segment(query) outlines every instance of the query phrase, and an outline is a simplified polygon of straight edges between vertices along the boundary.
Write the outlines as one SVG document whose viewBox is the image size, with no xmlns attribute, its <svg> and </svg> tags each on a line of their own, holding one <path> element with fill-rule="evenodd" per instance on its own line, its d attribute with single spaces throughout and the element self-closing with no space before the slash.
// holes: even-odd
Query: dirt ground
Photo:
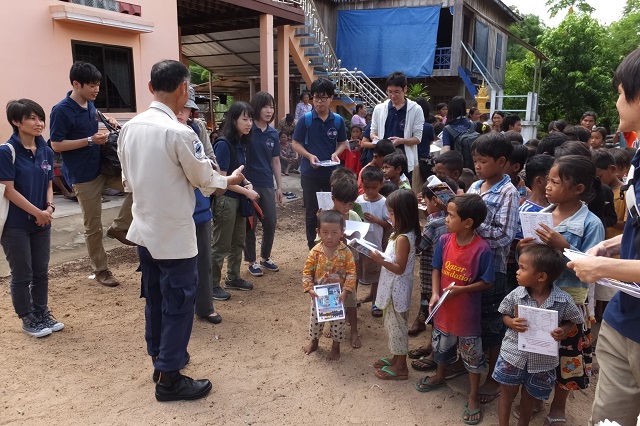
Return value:
<svg viewBox="0 0 640 426">
<path fill-rule="evenodd" d="M 0 425 L 89 425 L 175 425 L 188 423 L 198 425 L 300 425 L 304 424 L 415 425 L 461 425 L 468 379 L 464 376 L 452 380 L 448 386 L 426 394 L 416 392 L 413 384 L 425 374 L 411 371 L 409 380 L 400 382 L 381 381 L 373 375 L 372 361 L 389 353 L 381 319 L 371 317 L 368 304 L 358 309 L 363 348 L 355 350 L 343 343 L 341 360 L 334 364 L 325 360 L 331 342 L 327 339 L 320 340 L 320 351 L 306 357 L 300 350 L 307 339 L 309 297 L 302 293 L 300 276 L 307 253 L 304 231 L 302 201 L 297 201 L 279 207 L 278 227 L 273 257 L 282 271 L 251 279 L 255 286 L 252 292 L 234 292 L 231 300 L 215 304 L 224 319 L 218 326 L 195 320 L 189 348 L 192 360 L 183 372 L 195 378 L 209 378 L 213 383 L 213 390 L 206 399 L 194 402 L 159 403 L 155 401 L 151 362 L 144 341 L 144 300 L 139 298 L 139 278 L 135 248 L 118 248 L 109 252 L 112 270 L 122 283 L 118 288 L 105 288 L 88 279 L 90 270 L 87 258 L 52 267 L 50 284 L 50 306 L 57 319 L 67 324 L 64 330 L 42 339 L 34 339 L 22 332 L 12 307 L 7 278 L 0 281 L 0 358 L 3 364 L 0 371 Z M 595 387 L 594 383 L 587 391 L 572 392 L 568 404 L 568 425 L 586 425 Z M 485 406 L 482 425 L 497 425 L 497 405 L 497 401 Z M 416 312 L 419 296 L 415 285 L 411 322 Z M 424 333 L 410 342 L 414 348 L 427 340 Z M 542 425 L 545 415 L 537 415 L 531 424 Z M 361 286 L 361 298 L 369 288 Z M 243 278 L 250 279 L 247 271 L 243 270 Z"/>
</svg>

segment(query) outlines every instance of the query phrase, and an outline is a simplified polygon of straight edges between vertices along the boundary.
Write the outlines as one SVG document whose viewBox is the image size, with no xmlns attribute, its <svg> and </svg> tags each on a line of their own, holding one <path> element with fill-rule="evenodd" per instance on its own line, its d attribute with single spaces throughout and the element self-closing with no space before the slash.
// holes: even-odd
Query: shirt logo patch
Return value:
<svg viewBox="0 0 640 426">
<path fill-rule="evenodd" d="M 195 140 L 191 143 L 193 143 L 194 151 L 194 156 L 199 160 L 203 160 L 205 157 L 204 148 L 202 142 L 199 140 Z"/>
<path fill-rule="evenodd" d="M 327 130 L 327 136 L 331 139 L 336 139 L 338 131 L 333 127 L 331 127 L 331 128 Z"/>
<path fill-rule="evenodd" d="M 404 130 L 405 126 L 405 120 L 401 120 L 399 124 L 399 126 L 400 130 Z"/>
</svg>

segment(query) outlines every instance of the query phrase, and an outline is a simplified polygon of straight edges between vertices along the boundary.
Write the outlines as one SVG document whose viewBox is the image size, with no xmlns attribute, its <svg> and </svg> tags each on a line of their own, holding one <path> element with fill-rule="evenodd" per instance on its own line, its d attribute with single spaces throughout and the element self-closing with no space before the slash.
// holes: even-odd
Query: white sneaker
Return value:
<svg viewBox="0 0 640 426">
<path fill-rule="evenodd" d="M 46 327 L 44 323 L 38 319 L 34 314 L 30 314 L 27 316 L 22 318 L 23 325 L 22 326 L 23 331 L 29 335 L 38 338 L 44 337 L 49 335 L 53 332 L 50 328 Z"/>
</svg>

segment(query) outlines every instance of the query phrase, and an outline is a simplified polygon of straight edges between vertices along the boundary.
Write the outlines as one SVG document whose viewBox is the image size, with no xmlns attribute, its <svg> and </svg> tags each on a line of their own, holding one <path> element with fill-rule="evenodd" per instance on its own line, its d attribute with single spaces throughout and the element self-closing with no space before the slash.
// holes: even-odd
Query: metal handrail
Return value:
<svg viewBox="0 0 640 426">
<path fill-rule="evenodd" d="M 480 60 L 476 61 L 474 57 L 478 55 L 475 52 L 471 47 L 466 45 L 462 40 L 461 45 L 473 63 L 480 72 L 480 73 L 491 88 L 493 90 L 497 92 L 501 86 L 498 83 Z"/>
</svg>

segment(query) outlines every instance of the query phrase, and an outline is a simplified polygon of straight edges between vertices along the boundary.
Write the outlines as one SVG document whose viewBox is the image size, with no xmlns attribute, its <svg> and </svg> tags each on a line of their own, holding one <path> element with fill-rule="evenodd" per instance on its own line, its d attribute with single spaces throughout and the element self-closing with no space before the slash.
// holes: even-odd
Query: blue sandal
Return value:
<svg viewBox="0 0 640 426">
<path fill-rule="evenodd" d="M 382 317 L 383 315 L 383 311 L 378 308 L 374 303 L 372 306 L 372 316 L 375 317 Z"/>
</svg>

